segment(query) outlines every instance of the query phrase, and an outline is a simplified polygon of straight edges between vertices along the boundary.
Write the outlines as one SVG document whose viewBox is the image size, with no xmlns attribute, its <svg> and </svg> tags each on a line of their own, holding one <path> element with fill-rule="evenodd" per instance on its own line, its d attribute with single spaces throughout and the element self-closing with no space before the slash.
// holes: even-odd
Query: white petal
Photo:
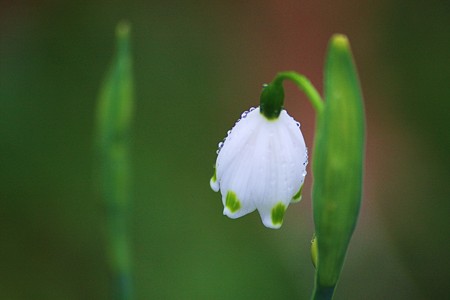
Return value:
<svg viewBox="0 0 450 300">
<path fill-rule="evenodd" d="M 251 138 L 253 134 L 258 128 L 261 122 L 261 115 L 258 108 L 248 113 L 246 117 L 237 122 L 231 132 L 227 137 L 224 142 L 223 146 L 220 151 L 218 157 L 216 165 L 217 179 L 221 178 L 223 173 L 225 172 L 237 155 L 239 155 L 244 148 L 246 148 L 249 143 L 249 139 Z"/>
<path fill-rule="evenodd" d="M 219 186 L 219 182 L 217 180 L 216 176 L 213 176 L 210 181 L 210 185 L 213 191 L 218 192 L 220 188 Z"/>
<path fill-rule="evenodd" d="M 249 194 L 251 191 L 251 186 L 249 183 L 251 176 L 251 172 L 253 168 L 252 161 L 253 152 L 252 149 L 248 147 L 239 154 L 235 158 L 231 163 L 226 172 L 221 179 L 221 184 L 222 199 L 224 207 L 224 214 L 232 218 L 237 218 L 255 210 L 255 206 L 253 202 L 248 199 L 250 199 Z M 226 205 L 228 193 L 230 191 L 234 193 L 240 203 L 240 209 L 236 211 L 230 211 Z"/>
</svg>

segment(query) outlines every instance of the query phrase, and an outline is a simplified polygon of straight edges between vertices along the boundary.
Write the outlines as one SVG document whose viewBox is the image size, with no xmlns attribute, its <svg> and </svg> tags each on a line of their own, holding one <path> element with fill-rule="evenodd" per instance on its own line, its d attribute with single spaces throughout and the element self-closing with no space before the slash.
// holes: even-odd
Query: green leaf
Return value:
<svg viewBox="0 0 450 300">
<path fill-rule="evenodd" d="M 365 126 L 362 95 L 358 78 L 347 37 L 343 35 L 335 35 L 330 39 L 326 60 L 324 85 L 325 107 L 318 120 L 318 129 L 316 137 L 316 146 L 313 161 L 314 184 L 313 189 L 313 205 L 318 253 L 314 299 L 331 299 L 342 269 L 348 246 L 358 218 L 362 194 L 363 165 L 364 153 Z"/>
<path fill-rule="evenodd" d="M 129 140 L 133 109 L 133 88 L 132 65 L 130 50 L 129 32 L 130 30 L 128 23 L 122 22 L 116 27 L 116 52 L 108 72 L 101 88 L 98 101 L 97 116 L 97 144 L 102 172 L 102 178 L 106 180 L 102 183 L 107 190 L 116 189 L 128 189 L 125 178 L 111 178 L 111 176 L 124 176 L 127 174 L 128 156 Z M 126 197 L 121 193 L 116 193 L 114 197 L 116 201 L 123 202 Z M 120 187 L 111 186 L 111 184 L 115 185 L 119 183 Z"/>
<path fill-rule="evenodd" d="M 130 27 L 127 23 L 123 22 L 118 24 L 116 31 L 116 52 L 99 94 L 97 114 L 97 133 L 96 140 L 98 156 L 98 169 L 100 194 L 105 206 L 106 220 L 106 236 L 108 256 L 108 261 L 111 283 L 111 299 L 132 299 L 132 282 L 130 246 L 128 230 L 129 208 L 131 200 L 131 167 L 129 150 L 131 125 L 133 114 L 133 91 L 132 62 L 130 50 Z"/>
</svg>

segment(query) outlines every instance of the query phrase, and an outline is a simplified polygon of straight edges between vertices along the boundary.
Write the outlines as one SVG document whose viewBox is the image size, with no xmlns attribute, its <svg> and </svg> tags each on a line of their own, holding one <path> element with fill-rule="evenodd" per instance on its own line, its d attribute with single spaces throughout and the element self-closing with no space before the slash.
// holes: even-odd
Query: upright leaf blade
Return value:
<svg viewBox="0 0 450 300">
<path fill-rule="evenodd" d="M 365 126 L 362 95 L 356 70 L 347 38 L 342 35 L 334 35 L 330 41 L 326 60 L 324 89 L 325 107 L 318 121 L 318 131 L 316 137 L 316 146 L 313 163 L 314 180 L 313 193 L 313 205 L 318 253 L 314 299 L 331 299 L 342 268 L 348 246 L 358 218 L 362 192 L 362 181 L 364 152 Z"/>
<path fill-rule="evenodd" d="M 105 206 L 106 220 L 106 237 L 111 284 L 111 299 L 132 299 L 132 281 L 130 248 L 128 227 L 129 217 L 129 208 L 131 200 L 131 173 L 129 152 L 130 132 L 133 110 L 133 90 L 132 63 L 129 36 L 130 29 L 127 23 L 121 22 L 116 28 L 116 52 L 109 71 L 101 88 L 98 102 L 97 119 L 97 144 L 100 193 Z"/>
</svg>

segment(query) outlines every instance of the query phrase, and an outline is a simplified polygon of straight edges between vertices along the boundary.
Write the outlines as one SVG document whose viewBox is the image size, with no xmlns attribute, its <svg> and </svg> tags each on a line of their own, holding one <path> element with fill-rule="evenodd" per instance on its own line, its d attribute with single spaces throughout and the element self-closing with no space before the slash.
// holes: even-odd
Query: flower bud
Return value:
<svg viewBox="0 0 450 300">
<path fill-rule="evenodd" d="M 316 147 L 313 158 L 314 185 L 313 190 L 313 208 L 318 252 L 316 280 L 316 294 L 333 290 L 338 280 L 349 243 L 357 221 L 362 193 L 362 186 L 365 126 L 362 95 L 347 36 L 339 35 L 334 35 L 330 42 L 326 59 L 324 88 L 325 104 L 324 109 L 318 122 L 318 131 L 316 137 Z"/>
</svg>

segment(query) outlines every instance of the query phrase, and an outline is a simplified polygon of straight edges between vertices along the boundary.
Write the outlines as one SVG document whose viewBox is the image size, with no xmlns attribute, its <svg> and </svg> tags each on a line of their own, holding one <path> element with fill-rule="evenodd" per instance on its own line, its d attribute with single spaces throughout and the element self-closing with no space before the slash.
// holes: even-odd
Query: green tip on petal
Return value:
<svg viewBox="0 0 450 300">
<path fill-rule="evenodd" d="M 293 203 L 295 203 L 301 201 L 302 197 L 302 192 L 304 184 L 303 186 L 303 183 L 299 190 L 293 197 L 291 201 Z"/>
<path fill-rule="evenodd" d="M 282 203 L 280 202 L 277 204 L 272 208 L 271 217 L 273 225 L 281 225 L 283 222 L 284 215 L 286 210 L 286 206 Z"/>
<path fill-rule="evenodd" d="M 217 180 L 216 172 L 216 168 L 214 166 L 214 173 L 211 179 L 213 183 L 214 181 L 214 184 Z"/>
<path fill-rule="evenodd" d="M 211 187 L 213 191 L 217 192 L 221 189 L 220 188 L 219 184 L 217 180 L 216 169 L 214 169 L 214 173 L 211 179 L 210 180 L 210 187 Z"/>
<path fill-rule="evenodd" d="M 241 204 L 237 197 L 235 193 L 231 191 L 228 191 L 226 198 L 226 204 L 225 206 L 233 213 L 237 212 L 241 207 Z"/>
</svg>

